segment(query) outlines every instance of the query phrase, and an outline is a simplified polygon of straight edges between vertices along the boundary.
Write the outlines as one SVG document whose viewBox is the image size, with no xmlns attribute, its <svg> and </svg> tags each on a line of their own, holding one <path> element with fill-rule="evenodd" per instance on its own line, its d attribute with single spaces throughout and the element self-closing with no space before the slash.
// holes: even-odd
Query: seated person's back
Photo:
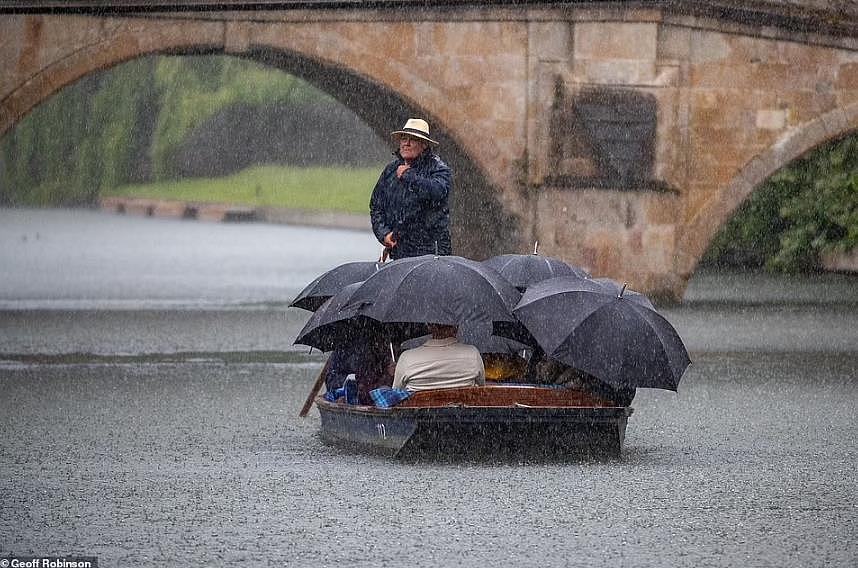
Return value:
<svg viewBox="0 0 858 568">
<path fill-rule="evenodd" d="M 382 337 L 368 333 L 348 347 L 334 351 L 329 358 L 325 380 L 328 392 L 334 392 L 342 386 L 346 377 L 350 374 L 355 374 L 358 390 L 358 399 L 361 404 L 372 404 L 369 393 L 372 389 L 382 386 L 389 386 L 391 379 L 388 369 L 391 359 L 389 352 L 385 347 L 385 343 Z"/>
<path fill-rule="evenodd" d="M 470 345 L 459 343 L 456 337 L 456 326 L 441 326 L 430 324 L 429 329 L 433 336 L 421 346 L 402 353 L 396 365 L 393 387 L 414 391 L 481 385 L 485 384 L 485 372 L 483 362 L 478 350 Z"/>
</svg>

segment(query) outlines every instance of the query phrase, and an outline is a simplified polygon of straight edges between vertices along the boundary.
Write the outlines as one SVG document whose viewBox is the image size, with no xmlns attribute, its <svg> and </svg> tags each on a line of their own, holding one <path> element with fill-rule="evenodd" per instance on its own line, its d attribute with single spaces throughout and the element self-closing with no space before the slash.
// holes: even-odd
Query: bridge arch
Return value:
<svg viewBox="0 0 858 568">
<path fill-rule="evenodd" d="M 826 143 L 842 138 L 858 130 L 858 101 L 830 111 L 786 133 L 773 144 L 748 162 L 717 195 L 712 196 L 709 206 L 702 209 L 687 225 L 678 246 L 678 272 L 689 277 L 719 231 L 760 184 L 784 167 Z"/>
<path fill-rule="evenodd" d="M 422 116 L 430 122 L 433 136 L 440 144 L 439 154 L 453 167 L 455 188 L 451 206 L 453 237 L 456 253 L 477 258 L 486 256 L 499 246 L 515 246 L 518 229 L 516 219 L 506 212 L 498 200 L 499 189 L 493 185 L 484 168 L 467 151 L 451 129 L 446 127 L 442 115 L 435 109 L 418 101 L 414 94 L 402 93 L 383 79 L 320 57 L 283 47 L 279 41 L 267 42 L 264 38 L 248 44 L 246 30 L 242 33 L 230 30 L 231 23 L 196 21 L 190 28 L 187 22 L 181 22 L 181 33 L 165 28 L 166 23 L 158 22 L 161 27 L 118 25 L 109 30 L 103 38 L 68 53 L 60 53 L 0 100 L 0 135 L 4 134 L 35 107 L 63 88 L 86 76 L 143 56 L 158 55 L 232 55 L 261 63 L 298 76 L 329 94 L 356 114 L 384 140 L 408 116 Z M 37 41 L 43 30 L 40 18 L 30 18 L 27 28 L 28 41 Z M 431 100 L 441 99 L 436 92 Z M 391 61 L 392 67 L 402 62 Z"/>
<path fill-rule="evenodd" d="M 38 101 L 84 74 L 145 54 L 219 53 L 255 59 L 297 74 L 342 100 L 357 92 L 345 103 L 383 136 L 408 114 L 425 115 L 444 144 L 441 154 L 456 170 L 454 241 L 458 252 L 475 257 L 527 248 L 538 237 L 545 252 L 610 277 L 633 281 L 641 291 L 679 300 L 700 258 L 719 228 L 763 179 L 816 146 L 856 128 L 858 82 L 858 12 L 841 13 L 829 8 L 798 10 L 779 0 L 733 11 L 711 11 L 690 0 L 658 2 L 646 7 L 619 1 L 568 6 L 546 1 L 518 4 L 427 2 L 385 10 L 361 4 L 325 3 L 283 4 L 270 8 L 236 0 L 234 10 L 222 11 L 222 4 L 177 2 L 174 9 L 104 9 L 108 2 L 76 2 L 89 10 L 22 10 L 0 21 L 0 134 L 6 130 Z M 587 88 L 631 91 L 656 98 L 656 118 L 651 187 L 604 186 L 597 160 L 622 140 L 552 127 L 566 115 L 556 97 L 558 78 L 572 93 Z M 630 120 L 639 115 L 630 107 L 619 116 L 597 110 L 589 124 Z M 559 165 L 551 143 L 558 132 L 568 133 Z M 384 109 L 400 109 L 402 117 L 386 116 Z M 576 183 L 552 185 L 563 178 Z"/>
</svg>

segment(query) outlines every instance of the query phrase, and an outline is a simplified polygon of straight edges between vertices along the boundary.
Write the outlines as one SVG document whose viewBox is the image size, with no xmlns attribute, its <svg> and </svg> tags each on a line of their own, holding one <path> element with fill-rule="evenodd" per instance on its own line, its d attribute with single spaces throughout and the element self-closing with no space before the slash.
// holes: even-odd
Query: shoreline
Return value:
<svg viewBox="0 0 858 568">
<path fill-rule="evenodd" d="M 371 231 L 368 211 L 364 214 L 331 211 L 245 206 L 236 204 L 116 197 L 101 198 L 99 202 L 100 209 L 116 213 L 155 217 L 179 218 L 218 222 L 257 222 L 361 231 Z M 858 274 L 858 248 L 840 253 L 830 253 L 823 256 L 820 268 L 827 272 L 849 274 Z"/>
<path fill-rule="evenodd" d="M 370 231 L 369 212 L 362 214 L 344 212 L 247 206 L 235 204 L 200 202 L 191 202 L 140 198 L 109 197 L 100 199 L 99 206 L 102 210 L 115 213 L 141 216 L 189 219 L 211 222 L 257 222 L 363 231 Z"/>
</svg>

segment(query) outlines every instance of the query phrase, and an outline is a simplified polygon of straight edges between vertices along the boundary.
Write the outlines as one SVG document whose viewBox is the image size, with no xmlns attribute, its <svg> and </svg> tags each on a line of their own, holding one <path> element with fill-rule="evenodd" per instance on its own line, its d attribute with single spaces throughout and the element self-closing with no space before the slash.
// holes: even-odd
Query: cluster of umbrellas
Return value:
<svg viewBox="0 0 858 568">
<path fill-rule="evenodd" d="M 610 279 L 593 278 L 585 271 L 554 258 L 533 254 L 528 255 L 514 254 L 500 255 L 481 262 L 461 257 L 427 255 L 382 263 L 352 262 L 335 267 L 311 282 L 290 305 L 314 312 L 294 342 L 327 351 L 346 347 L 370 333 L 381 333 L 396 343 L 427 334 L 426 323 L 459 326 L 459 340 L 476 346 L 483 353 L 514 354 L 526 349 L 540 349 L 549 357 L 587 373 L 616 388 L 650 387 L 676 390 L 681 377 L 691 360 L 676 330 L 657 311 L 648 298 Z"/>
</svg>

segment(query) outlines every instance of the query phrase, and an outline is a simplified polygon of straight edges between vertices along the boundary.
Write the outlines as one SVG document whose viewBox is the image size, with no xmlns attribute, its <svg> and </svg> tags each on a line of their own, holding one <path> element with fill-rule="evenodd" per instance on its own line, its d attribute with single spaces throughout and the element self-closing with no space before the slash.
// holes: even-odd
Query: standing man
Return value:
<svg viewBox="0 0 858 568">
<path fill-rule="evenodd" d="M 392 136 L 398 145 L 394 160 L 385 167 L 373 191 L 370 203 L 370 215 L 374 234 L 392 259 L 396 259 L 431 254 L 448 255 L 453 254 L 449 226 L 449 199 L 452 183 L 452 171 L 432 150 L 439 144 L 429 136 L 429 125 L 424 119 L 410 118 L 401 130 L 392 132 Z"/>
</svg>

